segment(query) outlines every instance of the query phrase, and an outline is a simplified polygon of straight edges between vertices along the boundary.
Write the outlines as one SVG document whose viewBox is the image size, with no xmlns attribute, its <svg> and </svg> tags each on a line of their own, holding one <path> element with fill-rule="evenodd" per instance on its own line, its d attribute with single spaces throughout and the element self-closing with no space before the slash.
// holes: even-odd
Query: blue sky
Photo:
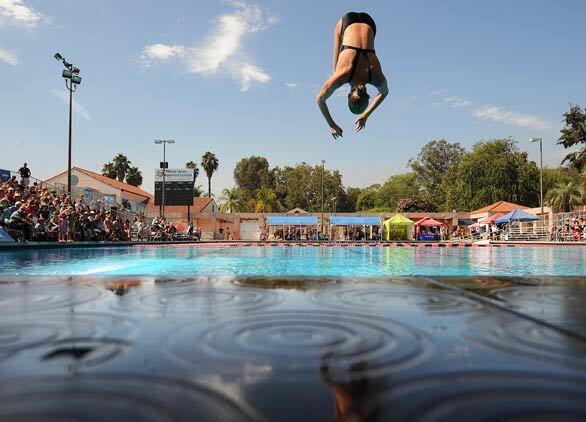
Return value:
<svg viewBox="0 0 586 422">
<path fill-rule="evenodd" d="M 327 167 L 341 169 L 346 186 L 365 186 L 406 170 L 406 164 L 428 140 L 443 138 L 470 146 L 479 139 L 514 137 L 537 160 L 537 147 L 526 142 L 531 135 L 544 137 L 544 163 L 557 166 L 565 152 L 552 141 L 558 136 L 562 115 L 572 102 L 586 106 L 584 39 L 586 35 L 586 2 L 578 0 L 409 1 L 358 1 L 252 0 L 144 1 L 0 0 L 0 101 L 2 157 L 0 167 L 15 169 L 26 159 L 36 177 L 45 178 L 66 168 L 67 106 L 60 64 L 51 57 L 58 51 L 82 70 L 83 83 L 75 95 L 74 136 L 74 165 L 97 171 L 117 153 L 124 153 L 144 172 L 144 189 L 152 191 L 154 168 L 161 159 L 161 149 L 152 142 L 159 137 L 177 140 L 167 151 L 171 168 L 199 159 L 206 150 L 214 151 L 220 160 L 220 170 L 213 180 L 216 195 L 225 187 L 231 187 L 233 166 L 240 158 L 254 154 L 267 156 L 272 166 L 326 160 Z M 316 106 L 314 97 L 331 70 L 332 29 L 340 15 L 351 10 L 368 11 L 378 23 L 376 50 L 390 84 L 390 96 L 371 118 L 364 133 L 352 133 L 353 115 L 346 110 L 345 91 L 329 100 L 335 120 L 346 131 L 343 140 L 334 142 Z"/>
</svg>

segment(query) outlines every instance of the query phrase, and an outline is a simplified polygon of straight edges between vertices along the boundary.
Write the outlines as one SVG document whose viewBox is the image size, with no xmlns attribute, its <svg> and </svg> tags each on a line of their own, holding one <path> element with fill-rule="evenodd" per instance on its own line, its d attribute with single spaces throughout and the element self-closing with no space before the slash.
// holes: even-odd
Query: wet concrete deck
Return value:
<svg viewBox="0 0 586 422">
<path fill-rule="evenodd" d="M 189 279 L 76 277 L 72 278 L 6 278 L 0 281 L 0 420 L 144 420 L 229 421 L 262 420 L 295 421 L 430 420 L 586 420 L 586 278 L 493 278 L 299 279 L 214 277 Z"/>
</svg>

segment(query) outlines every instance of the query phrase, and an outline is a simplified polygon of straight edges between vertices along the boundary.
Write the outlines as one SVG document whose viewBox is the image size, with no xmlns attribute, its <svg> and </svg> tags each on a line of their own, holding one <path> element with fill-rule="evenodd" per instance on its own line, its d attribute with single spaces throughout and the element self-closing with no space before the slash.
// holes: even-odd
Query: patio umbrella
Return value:
<svg viewBox="0 0 586 422">
<path fill-rule="evenodd" d="M 520 209 L 515 209 L 502 217 L 497 219 L 495 222 L 498 224 L 505 223 L 510 223 L 516 221 L 520 222 L 535 221 L 540 219 L 536 215 L 530 214 Z"/>
<path fill-rule="evenodd" d="M 415 225 L 427 227 L 438 227 L 444 225 L 444 223 L 442 223 L 430 217 L 427 217 L 415 223 Z"/>
<path fill-rule="evenodd" d="M 477 222 L 480 224 L 491 224 L 495 222 L 498 219 L 504 216 L 506 214 L 502 213 L 496 213 L 492 215 L 482 219 Z"/>
</svg>

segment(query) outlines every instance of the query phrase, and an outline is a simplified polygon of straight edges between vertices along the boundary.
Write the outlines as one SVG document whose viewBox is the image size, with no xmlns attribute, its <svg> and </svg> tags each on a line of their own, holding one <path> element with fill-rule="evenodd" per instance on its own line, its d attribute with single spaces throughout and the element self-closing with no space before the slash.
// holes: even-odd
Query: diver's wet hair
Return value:
<svg viewBox="0 0 586 422">
<path fill-rule="evenodd" d="M 357 115 L 363 113 L 366 109 L 369 103 L 369 96 L 366 89 L 365 85 L 358 84 L 352 87 L 348 95 L 348 106 L 351 112 Z"/>
</svg>

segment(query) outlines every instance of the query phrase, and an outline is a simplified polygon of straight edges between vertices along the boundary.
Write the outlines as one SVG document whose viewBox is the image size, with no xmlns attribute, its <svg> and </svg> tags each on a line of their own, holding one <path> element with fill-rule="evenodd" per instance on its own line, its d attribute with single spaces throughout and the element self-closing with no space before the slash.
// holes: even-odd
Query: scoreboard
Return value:
<svg viewBox="0 0 586 422">
<path fill-rule="evenodd" d="M 158 206 L 162 205 L 163 181 L 163 171 L 165 171 L 165 206 L 184 206 L 193 205 L 194 169 L 155 169 L 155 205 Z"/>
</svg>

